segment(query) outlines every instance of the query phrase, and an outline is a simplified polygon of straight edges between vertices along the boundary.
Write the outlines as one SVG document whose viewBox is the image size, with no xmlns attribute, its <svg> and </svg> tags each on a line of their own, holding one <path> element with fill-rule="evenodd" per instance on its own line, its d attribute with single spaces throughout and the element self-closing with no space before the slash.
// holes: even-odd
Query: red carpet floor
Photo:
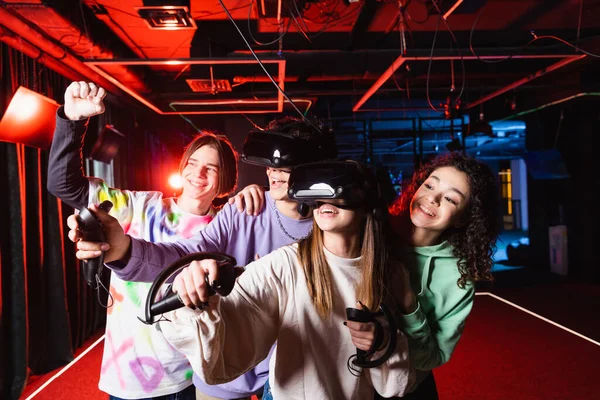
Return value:
<svg viewBox="0 0 600 400">
<path fill-rule="evenodd" d="M 478 295 L 473 310 L 467 322 L 465 332 L 456 349 L 450 362 L 434 371 L 441 400 L 528 400 L 532 399 L 549 400 L 554 399 L 583 400 L 600 399 L 598 367 L 600 356 L 600 346 L 564 330 L 488 295 Z M 97 387 L 103 344 L 98 345 L 36 395 L 32 399 L 39 400 L 84 399 L 89 400 L 106 399 L 107 395 L 99 391 Z M 39 380 L 27 387 L 21 399 L 26 399 L 43 383 Z"/>
<path fill-rule="evenodd" d="M 31 398 L 37 400 L 60 400 L 64 399 L 73 400 L 104 400 L 108 399 L 108 395 L 100 391 L 97 387 L 100 374 L 102 354 L 104 345 L 102 340 L 64 372 L 49 383 L 38 393 L 31 397 L 37 390 L 49 381 L 64 369 L 63 367 L 42 376 L 36 376 L 31 378 L 20 399 L 26 399 Z M 75 356 L 77 357 L 91 347 L 104 332 L 102 331 L 86 343 Z"/>
<path fill-rule="evenodd" d="M 449 363 L 434 371 L 441 400 L 447 400 L 487 400 L 554 399 L 583 400 L 600 399 L 599 374 L 600 346 L 584 339 L 489 296 L 477 296 L 471 315 L 467 322 L 465 331 Z"/>
</svg>

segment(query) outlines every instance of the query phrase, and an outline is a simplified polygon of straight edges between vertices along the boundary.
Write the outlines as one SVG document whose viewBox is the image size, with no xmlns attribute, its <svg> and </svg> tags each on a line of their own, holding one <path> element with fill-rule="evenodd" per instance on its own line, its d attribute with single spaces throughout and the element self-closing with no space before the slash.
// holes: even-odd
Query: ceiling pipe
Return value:
<svg viewBox="0 0 600 400">
<path fill-rule="evenodd" d="M 346 49 L 350 50 L 356 47 L 358 40 L 363 37 L 368 30 L 381 4 L 375 0 L 364 0 L 358 15 L 354 22 L 354 23 L 349 35 L 350 37 Z"/>
<path fill-rule="evenodd" d="M 576 99 L 576 98 L 589 96 L 596 97 L 600 97 L 600 92 L 584 92 L 573 95 L 554 101 L 550 102 L 534 108 L 520 112 L 498 120 L 493 121 L 498 122 L 507 120 L 519 117 L 535 112 L 539 111 L 545 108 L 559 104 Z"/>
<path fill-rule="evenodd" d="M 355 105 L 353 106 L 352 111 L 354 112 L 358 111 L 363 104 L 386 82 L 405 61 L 405 59 L 400 55 L 393 63 L 367 91 Z"/>
<path fill-rule="evenodd" d="M 513 54 L 522 48 L 478 49 L 479 56 L 470 55 L 470 49 L 465 49 L 461 49 L 462 57 L 457 49 L 453 50 L 440 49 L 432 58 L 434 60 L 476 60 L 480 59 L 491 60 L 502 60 L 509 56 L 513 59 L 553 59 L 577 56 L 579 54 L 552 52 L 552 49 L 541 48 L 528 54 Z M 263 56 L 278 57 L 282 57 L 292 61 L 295 57 L 311 58 L 319 56 L 328 55 L 337 57 L 348 56 L 371 56 L 375 55 L 386 56 L 398 56 L 399 50 L 395 49 L 373 49 L 339 50 L 335 49 L 319 50 L 284 50 L 280 52 L 269 50 L 256 49 L 254 52 Z M 430 57 L 430 50 L 411 49 L 408 54 L 399 56 L 409 61 L 429 61 Z M 237 50 L 230 53 L 231 57 L 242 56 L 242 57 L 251 56 L 251 52 L 247 50 Z"/>
<path fill-rule="evenodd" d="M 492 60 L 505 59 L 506 55 L 479 55 L 481 56 L 467 55 L 463 56 L 457 55 L 448 55 L 418 56 L 400 55 L 386 70 L 353 107 L 352 112 L 358 111 L 363 104 L 382 86 L 404 62 L 411 61 L 425 61 L 456 60 L 474 60 L 479 59 Z M 501 94 L 547 73 L 585 57 L 585 55 L 568 55 L 546 54 L 534 54 L 532 55 L 512 55 L 511 59 L 533 59 L 562 58 L 560 61 L 550 66 L 493 93 L 469 105 L 467 109 L 486 101 Z"/>
<path fill-rule="evenodd" d="M 354 98 L 363 93 L 353 89 L 319 90 L 314 88 L 308 89 L 289 88 L 286 92 L 290 95 L 299 96 L 317 97 L 330 96 L 351 96 Z M 398 93 L 398 87 L 385 87 L 378 90 L 378 93 Z M 253 92 L 255 96 L 260 97 L 272 95 L 272 92 L 255 89 Z M 412 88 L 410 92 L 423 92 L 427 89 L 423 88 Z M 447 92 L 447 88 L 430 88 L 430 91 L 443 91 Z M 483 88 L 495 89 L 498 86 L 492 86 L 490 85 Z M 177 94 L 166 93 L 163 95 L 167 96 L 171 95 L 176 96 Z M 359 112 L 364 108 L 362 107 L 356 112 Z M 430 106 L 426 108 L 433 111 Z M 539 88 L 546 86 L 535 86 Z"/>
<path fill-rule="evenodd" d="M 537 71 L 530 75 L 504 87 L 477 100 L 468 104 L 465 108 L 467 110 L 477 106 L 494 98 L 513 89 L 551 72 L 563 67 L 571 63 L 582 59 L 587 56 L 584 54 L 582 55 L 565 58 L 543 69 Z"/>
<path fill-rule="evenodd" d="M 107 12 L 106 14 L 100 13 L 96 13 L 95 16 L 111 29 L 123 42 L 130 49 L 139 57 L 144 59 L 148 57 L 138 45 L 127 34 L 120 25 L 114 22 L 114 21 Z"/>
<path fill-rule="evenodd" d="M 363 80 L 372 80 L 376 78 L 376 75 L 368 74 L 330 75 L 312 76 L 305 79 L 298 76 L 285 76 L 285 82 L 292 82 L 305 81 L 309 82 L 336 81 Z M 246 83 L 271 83 L 270 79 L 266 76 L 263 75 L 259 76 L 235 76 L 232 81 L 239 84 Z"/>
<path fill-rule="evenodd" d="M 62 63 L 42 52 L 34 46 L 10 32 L 0 26 L 0 40 L 16 50 L 24 54 L 37 62 L 46 66 L 61 75 L 73 81 L 78 81 L 82 79 L 82 75 L 76 72 Z"/>
<path fill-rule="evenodd" d="M 395 112 L 416 111 L 424 111 L 435 112 L 429 107 L 424 107 L 426 106 L 420 107 L 416 106 L 412 107 L 409 106 L 405 107 L 395 107 L 391 108 L 387 107 L 377 108 L 362 108 L 357 111 L 358 112 Z"/>
<path fill-rule="evenodd" d="M 0 24 L 20 37 L 24 39 L 36 47 L 42 52 L 47 54 L 64 64 L 87 79 L 94 82 L 103 87 L 108 91 L 120 95 L 125 94 L 118 87 L 88 67 L 77 58 L 45 36 L 8 10 L 0 6 Z M 129 70 L 129 78 L 134 76 Z M 136 76 L 134 79 L 138 82 L 140 81 Z"/>
</svg>

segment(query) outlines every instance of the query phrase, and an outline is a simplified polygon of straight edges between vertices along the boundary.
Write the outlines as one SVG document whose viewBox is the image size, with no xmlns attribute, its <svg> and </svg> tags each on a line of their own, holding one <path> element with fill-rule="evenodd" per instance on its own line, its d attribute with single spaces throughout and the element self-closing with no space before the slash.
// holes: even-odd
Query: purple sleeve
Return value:
<svg viewBox="0 0 600 400">
<path fill-rule="evenodd" d="M 57 112 L 56 119 L 56 125 L 49 156 L 48 168 L 47 187 L 48 191 L 70 206 L 79 209 L 83 206 L 87 206 L 89 193 L 89 183 L 83 172 L 81 150 L 88 120 L 69 121 L 64 114 L 64 108 L 60 107 Z"/>
<path fill-rule="evenodd" d="M 120 261 L 112 262 L 106 264 L 118 277 L 126 281 L 143 282 L 152 282 L 160 272 L 183 256 L 198 252 L 224 252 L 227 246 L 232 223 L 232 206 L 227 204 L 203 230 L 193 237 L 188 239 L 180 239 L 172 243 L 154 243 L 132 237 L 130 258 L 126 264 Z"/>
</svg>

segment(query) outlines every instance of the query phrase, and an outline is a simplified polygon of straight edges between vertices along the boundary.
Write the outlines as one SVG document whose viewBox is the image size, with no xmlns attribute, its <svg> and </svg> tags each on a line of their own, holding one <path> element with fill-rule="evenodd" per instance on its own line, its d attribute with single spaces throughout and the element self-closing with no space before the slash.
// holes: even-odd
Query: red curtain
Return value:
<svg viewBox="0 0 600 400">
<path fill-rule="evenodd" d="M 90 289 L 81 277 L 79 261 L 75 257 L 75 246 L 66 236 L 66 218 L 74 211 L 46 191 L 48 151 L 12 143 L 0 142 L 0 265 L 0 399 L 18 399 L 31 374 L 42 374 L 67 364 L 84 341 L 104 327 L 106 311 L 99 303 L 106 304 L 106 293 L 102 292 L 98 302 L 98 294 Z M 196 131 L 176 116 L 159 118 L 143 109 L 138 117 L 134 108 L 109 103 L 104 114 L 90 120 L 83 150 L 84 156 L 97 139 L 100 128 L 107 124 L 114 124 L 126 137 L 114 161 L 114 186 L 135 190 L 164 190 L 168 171 L 177 170 L 178 160 L 185 146 Z M 63 104 L 62 95 L 70 82 L 20 53 L 0 43 L 0 113 L 4 113 L 15 90 L 21 85 Z M 104 278 L 108 287 L 109 273 Z M 86 171 L 91 176 L 95 171 Z"/>
<path fill-rule="evenodd" d="M 46 191 L 47 151 L 19 144 L 0 142 L 0 272 L 0 399 L 18 399 L 31 374 L 42 374 L 64 365 L 73 359 L 73 353 L 84 341 L 104 325 L 105 312 L 96 299 L 96 293 L 87 287 L 80 275 L 80 266 L 75 257 L 74 245 L 66 237 L 66 217 L 74 211 Z M 0 112 L 4 112 L 16 88 L 22 85 L 56 100 L 54 93 L 62 94 L 69 82 L 16 51 L 0 44 L 1 85 L 0 90 Z"/>
</svg>

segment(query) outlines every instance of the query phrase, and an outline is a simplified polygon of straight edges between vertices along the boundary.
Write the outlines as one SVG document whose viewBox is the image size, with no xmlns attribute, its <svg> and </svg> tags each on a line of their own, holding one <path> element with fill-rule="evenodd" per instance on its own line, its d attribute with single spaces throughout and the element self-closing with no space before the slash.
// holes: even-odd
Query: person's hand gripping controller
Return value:
<svg viewBox="0 0 600 400">
<path fill-rule="evenodd" d="M 96 205 L 90 205 L 89 209 L 100 223 L 104 236 L 104 240 L 99 242 L 86 240 L 85 235 L 80 226 L 77 219 L 77 215 L 68 216 L 67 223 L 70 229 L 68 236 L 71 241 L 76 242 L 77 251 L 75 256 L 81 260 L 87 260 L 101 256 L 103 251 L 104 263 L 120 260 L 124 260 L 129 250 L 131 240 L 129 236 L 124 233 L 123 229 L 116 219 L 108 214 L 105 210 Z"/>
</svg>

